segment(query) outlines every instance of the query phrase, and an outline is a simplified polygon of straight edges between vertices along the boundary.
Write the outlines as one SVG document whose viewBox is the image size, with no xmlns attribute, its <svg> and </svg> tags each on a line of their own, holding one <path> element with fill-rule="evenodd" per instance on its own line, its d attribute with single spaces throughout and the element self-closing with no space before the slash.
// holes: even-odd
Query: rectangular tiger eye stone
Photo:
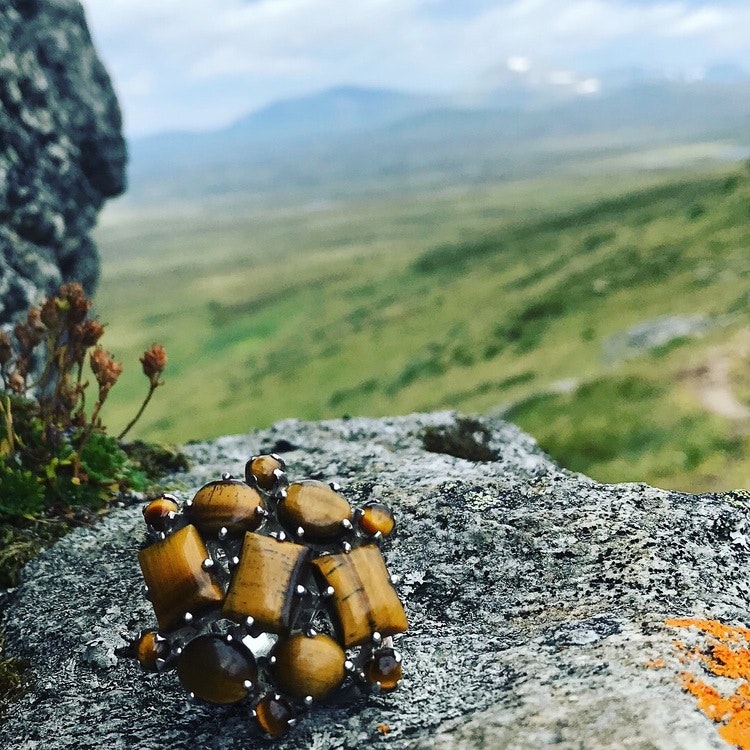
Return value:
<svg viewBox="0 0 750 750">
<path fill-rule="evenodd" d="M 260 628 L 268 632 L 283 633 L 289 629 L 294 609 L 295 588 L 312 553 L 306 547 L 289 542 L 280 542 L 276 539 L 251 532 L 246 532 L 239 562 L 229 586 L 222 610 L 224 616 L 240 622 L 251 615 Z"/>
<path fill-rule="evenodd" d="M 345 554 L 326 555 L 313 560 L 312 565 L 325 582 L 335 590 L 331 600 L 338 623 L 339 633 L 346 648 L 366 644 L 377 630 L 383 637 L 406 631 L 408 626 L 404 609 L 392 584 L 380 550 L 376 545 L 365 545 Z"/>
<path fill-rule="evenodd" d="M 179 626 L 186 612 L 195 613 L 212 605 L 221 603 L 223 596 L 222 589 L 209 572 L 202 568 L 203 561 L 210 556 L 195 526 L 188 525 L 163 539 L 139 551 L 139 561 L 160 630 L 170 630 Z"/>
</svg>

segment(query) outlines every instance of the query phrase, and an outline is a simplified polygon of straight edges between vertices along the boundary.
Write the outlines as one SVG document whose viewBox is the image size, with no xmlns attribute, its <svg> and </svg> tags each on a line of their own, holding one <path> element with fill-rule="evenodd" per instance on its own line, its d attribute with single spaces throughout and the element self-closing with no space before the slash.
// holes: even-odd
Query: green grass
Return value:
<svg viewBox="0 0 750 750">
<path fill-rule="evenodd" d="M 588 172 L 442 190 L 433 187 L 397 197 L 266 206 L 238 197 L 210 207 L 182 206 L 137 212 L 110 207 L 97 233 L 105 268 L 96 306 L 109 325 L 105 340 L 123 362 L 132 362 L 153 340 L 165 344 L 170 357 L 166 380 L 133 436 L 180 442 L 262 427 L 287 416 L 315 419 L 352 414 L 387 415 L 442 408 L 481 412 L 505 410 L 563 464 L 604 480 L 640 480 L 688 489 L 712 489 L 750 483 L 742 423 L 710 413 L 677 374 L 698 365 L 749 325 L 750 179 L 741 167 L 646 173 L 605 162 L 591 163 Z M 606 362 L 601 349 L 606 338 L 654 317 L 696 313 L 712 316 L 720 323 L 709 336 L 687 339 L 618 366 Z M 132 365 L 111 397 L 105 420 L 116 429 L 133 412 L 146 390 L 146 380 Z M 566 394 L 555 393 L 556 382 L 572 380 L 582 385 Z M 747 386 L 739 364 L 732 374 L 738 394 Z"/>
<path fill-rule="evenodd" d="M 631 481 L 643 477 L 657 486 L 684 486 L 694 491 L 710 490 L 720 484 L 729 487 L 747 476 L 747 459 L 750 449 L 750 435 L 730 429 L 723 419 L 707 414 L 698 407 L 682 404 L 668 382 L 655 375 L 634 374 L 599 377 L 583 384 L 570 394 L 542 394 L 530 397 L 510 408 L 505 415 L 509 420 L 517 422 L 537 437 L 541 445 L 564 466 L 592 476 L 606 477 L 608 481 Z M 685 485 L 685 476 L 690 476 L 689 485 Z"/>
</svg>

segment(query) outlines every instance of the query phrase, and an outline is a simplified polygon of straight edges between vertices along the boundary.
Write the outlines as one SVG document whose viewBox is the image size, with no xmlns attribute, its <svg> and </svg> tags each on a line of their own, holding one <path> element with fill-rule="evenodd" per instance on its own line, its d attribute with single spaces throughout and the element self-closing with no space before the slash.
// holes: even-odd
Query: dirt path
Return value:
<svg viewBox="0 0 750 750">
<path fill-rule="evenodd" d="M 680 373 L 680 378 L 689 381 L 699 402 L 710 412 L 730 419 L 743 420 L 750 418 L 750 409 L 748 405 L 738 400 L 733 391 L 730 377 L 731 369 L 737 358 L 747 359 L 750 348 L 750 331 L 747 331 L 732 348 L 731 352 L 726 348 L 716 349 L 711 352 L 708 360 L 698 367 Z"/>
</svg>

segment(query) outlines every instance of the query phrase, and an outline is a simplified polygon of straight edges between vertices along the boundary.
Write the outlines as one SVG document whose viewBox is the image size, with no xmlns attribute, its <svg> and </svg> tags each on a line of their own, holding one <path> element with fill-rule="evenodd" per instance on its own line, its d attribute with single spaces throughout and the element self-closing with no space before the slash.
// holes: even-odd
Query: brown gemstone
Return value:
<svg viewBox="0 0 750 750">
<path fill-rule="evenodd" d="M 362 508 L 359 520 L 360 527 L 366 535 L 373 536 L 379 532 L 382 536 L 386 536 L 392 532 L 395 526 L 395 520 L 393 514 L 387 506 L 381 503 L 372 501 L 368 503 Z"/>
<path fill-rule="evenodd" d="M 256 715 L 256 720 L 261 730 L 272 737 L 279 737 L 286 733 L 295 715 L 291 705 L 278 694 L 268 694 L 257 704 L 255 709 Z"/>
<path fill-rule="evenodd" d="M 234 572 L 223 607 L 224 616 L 240 622 L 251 616 L 258 627 L 268 632 L 281 633 L 288 631 L 295 608 L 295 588 L 311 554 L 306 547 L 288 542 L 282 542 L 270 537 L 248 532 L 245 536 L 239 563 Z"/>
<path fill-rule="evenodd" d="M 383 648 L 375 651 L 365 667 L 365 675 L 367 680 L 372 684 L 379 684 L 381 689 L 386 692 L 390 692 L 396 688 L 402 676 L 402 667 L 400 655 L 392 648 Z"/>
<path fill-rule="evenodd" d="M 311 637 L 298 633 L 278 641 L 273 652 L 275 659 L 273 670 L 279 690 L 298 698 L 309 696 L 315 699 L 322 699 L 338 688 L 342 684 L 345 674 L 344 664 L 346 656 L 343 650 L 333 638 L 322 633 Z"/>
<path fill-rule="evenodd" d="M 344 534 L 345 530 L 341 523 L 352 520 L 352 511 L 347 500 L 325 483 L 314 480 L 303 480 L 287 487 L 286 496 L 278 505 L 278 514 L 280 522 L 290 531 L 296 532 L 298 528 L 302 529 L 305 537 L 314 542 L 325 542 L 337 540 Z"/>
<path fill-rule="evenodd" d="M 246 479 L 249 485 L 256 481 L 258 486 L 266 490 L 272 490 L 277 480 L 275 470 L 284 471 L 285 467 L 283 460 L 272 455 L 261 455 L 253 457 L 246 465 L 245 470 Z"/>
<path fill-rule="evenodd" d="M 250 651 L 238 643 L 216 635 L 203 635 L 192 640 L 185 646 L 177 664 L 177 674 L 183 687 L 198 698 L 212 703 L 221 704 L 233 703 L 245 698 L 252 689 L 257 677 L 257 670 L 254 657 Z"/>
<path fill-rule="evenodd" d="M 262 497 L 256 489 L 239 480 L 226 479 L 211 482 L 199 489 L 194 498 L 190 509 L 192 521 L 201 532 L 208 535 L 216 535 L 225 527 L 229 536 L 240 536 L 247 531 L 256 530 L 265 518 L 259 510 L 263 507 Z"/>
<path fill-rule="evenodd" d="M 169 644 L 165 639 L 160 637 L 156 631 L 146 631 L 140 637 L 135 646 L 136 656 L 142 668 L 147 671 L 156 671 L 157 667 L 157 660 L 166 658 L 169 654 Z"/>
<path fill-rule="evenodd" d="M 172 498 L 165 496 L 161 496 L 149 502 L 144 508 L 143 511 L 144 518 L 147 524 L 157 531 L 167 531 L 172 524 L 172 520 L 174 516 L 179 510 L 178 504 Z"/>
<path fill-rule="evenodd" d="M 355 549 L 347 554 L 324 555 L 312 561 L 313 566 L 327 586 L 331 586 L 334 592 L 330 600 L 336 618 L 340 636 L 346 648 L 366 644 L 376 631 L 383 637 L 406 631 L 408 624 L 404 609 L 392 584 L 381 553 L 376 545 L 370 544 Z"/>
<path fill-rule="evenodd" d="M 221 603 L 223 596 L 222 589 L 209 572 L 203 568 L 203 563 L 208 557 L 207 549 L 195 526 L 188 525 L 163 539 L 139 551 L 139 561 L 157 619 L 160 630 L 167 631 L 179 626 L 186 612 L 193 613 Z"/>
</svg>

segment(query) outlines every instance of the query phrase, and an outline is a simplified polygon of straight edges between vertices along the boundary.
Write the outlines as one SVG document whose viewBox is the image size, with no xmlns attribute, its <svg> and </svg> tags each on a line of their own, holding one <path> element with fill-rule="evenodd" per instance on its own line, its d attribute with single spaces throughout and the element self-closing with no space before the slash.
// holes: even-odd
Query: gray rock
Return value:
<svg viewBox="0 0 750 750">
<path fill-rule="evenodd" d="M 81 5 L 77 0 L 6 0 L 0 13 L 0 237 L 0 323 L 11 321 L 15 315 L 57 288 L 62 281 L 79 280 L 90 294 L 94 290 L 99 274 L 98 254 L 89 235 L 105 198 L 120 194 L 124 190 L 126 150 L 122 134 L 120 110 L 109 78 L 93 47 Z"/>
<path fill-rule="evenodd" d="M 664 316 L 645 321 L 634 326 L 625 331 L 614 334 L 603 342 L 602 349 L 604 360 L 610 363 L 614 363 L 640 356 L 647 352 L 667 345 L 676 340 L 704 335 L 716 326 L 727 322 L 699 314 L 681 315 Z"/>
<path fill-rule="evenodd" d="M 746 578 L 748 506 L 742 495 L 697 496 L 659 490 L 640 484 L 606 486 L 555 467 L 528 436 L 501 420 L 472 421 L 447 413 L 374 420 L 361 418 L 318 423 L 284 421 L 266 431 L 189 446 L 196 468 L 176 479 L 182 499 L 225 470 L 239 475 L 250 454 L 274 449 L 284 455 L 290 475 L 338 480 L 354 505 L 376 497 L 393 507 L 399 521 L 395 537 L 386 541 L 384 552 L 407 609 L 411 630 L 397 640 L 404 657 L 405 679 L 395 694 L 361 697 L 350 704 L 314 706 L 287 737 L 273 744 L 254 733 L 246 705 L 219 707 L 188 703 L 173 674 L 148 675 L 114 653 L 127 636 L 155 623 L 150 606 L 142 597 L 136 551 L 144 538 L 139 506 L 116 510 L 98 528 L 77 530 L 28 566 L 6 612 L 6 651 L 29 660 L 32 678 L 29 692 L 14 704 L 0 733 L 0 748 L 72 748 L 352 748 L 383 744 L 393 748 L 726 748 L 713 725 L 682 689 L 680 653 L 672 643 L 676 637 L 698 641 L 699 636 L 664 625 L 665 618 L 688 616 L 717 618 L 729 624 L 747 618 L 750 589 Z"/>
</svg>

